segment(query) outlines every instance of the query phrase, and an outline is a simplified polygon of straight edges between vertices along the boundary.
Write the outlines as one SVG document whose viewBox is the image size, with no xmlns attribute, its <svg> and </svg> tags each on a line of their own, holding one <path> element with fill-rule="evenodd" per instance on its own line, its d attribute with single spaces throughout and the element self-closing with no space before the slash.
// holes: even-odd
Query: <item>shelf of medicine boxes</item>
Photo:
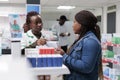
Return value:
<svg viewBox="0 0 120 80">
<path fill-rule="evenodd" d="M 104 75 L 104 80 L 111 80 L 109 77 Z"/>
<path fill-rule="evenodd" d="M 32 65 L 34 65 L 35 67 L 34 68 L 33 67 L 30 69 L 32 72 L 34 72 L 35 75 L 63 75 L 63 74 L 70 74 L 70 72 L 69 69 L 64 64 L 59 63 L 61 64 L 61 66 L 54 66 L 54 67 L 51 66 L 51 67 L 50 66 L 49 67 L 44 64 L 45 66 L 44 67 L 36 67 L 36 63 L 38 64 L 38 62 L 35 61 L 35 62 L 33 60 Z M 35 49 L 35 48 L 28 48 L 28 49 L 25 49 L 25 55 L 26 55 L 26 58 L 33 58 L 34 60 L 35 58 L 41 58 L 41 56 L 38 53 L 39 51 L 38 49 Z M 57 56 L 60 57 L 61 55 L 60 54 L 53 54 L 54 56 Z M 42 54 L 42 57 L 45 57 L 46 56 L 47 59 L 47 56 L 50 57 L 46 54 L 45 56 L 44 54 Z M 44 48 L 43 48 L 44 49 Z M 49 50 L 50 50 L 50 49 Z M 47 55 L 47 56 L 46 55 Z M 51 58 L 50 58 L 51 59 Z M 33 63 L 34 62 L 34 63 Z M 34 63 L 35 63 L 35 64 Z M 50 63 L 49 63 L 50 64 Z M 56 65 L 56 64 L 55 64 Z"/>
<path fill-rule="evenodd" d="M 105 63 L 111 62 L 109 63 L 111 63 L 120 65 L 120 61 L 119 63 L 118 61 L 113 59 L 114 58 L 104 58 L 106 57 L 102 58 L 102 62 Z"/>
<path fill-rule="evenodd" d="M 116 60 L 113 59 L 115 58 L 109 58 L 103 57 L 102 60 L 103 63 L 106 63 L 110 62 L 111 63 L 120 65 L 120 62 Z M 116 47 L 120 48 L 120 44 L 114 44 L 110 43 L 106 43 L 103 45 L 109 46 Z M 102 50 L 107 50 L 107 48 L 102 48 Z"/>
<path fill-rule="evenodd" d="M 120 44 L 114 44 L 110 42 L 106 42 L 106 43 L 101 44 L 107 46 L 119 47 L 120 47 Z M 106 49 L 106 48 L 105 47 L 105 49 Z"/>
<path fill-rule="evenodd" d="M 115 58 L 109 58 L 103 57 L 102 60 L 103 65 L 110 62 L 111 63 L 115 64 L 120 65 L 120 62 L 116 60 L 113 59 Z M 107 43 L 106 43 L 102 45 L 109 46 L 120 48 L 120 44 Z M 111 80 L 111 78 L 109 78 L 109 77 L 104 75 L 104 80 Z M 103 49 L 102 47 L 102 50 L 106 50 L 108 49 L 104 47 Z"/>
</svg>

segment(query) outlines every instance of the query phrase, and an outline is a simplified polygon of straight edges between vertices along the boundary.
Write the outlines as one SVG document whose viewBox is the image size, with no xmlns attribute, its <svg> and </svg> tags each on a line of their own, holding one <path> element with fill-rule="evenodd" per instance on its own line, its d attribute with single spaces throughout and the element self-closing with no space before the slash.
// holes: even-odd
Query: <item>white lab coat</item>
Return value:
<svg viewBox="0 0 120 80">
<path fill-rule="evenodd" d="M 21 49 L 24 49 L 26 47 L 30 45 L 33 43 L 37 40 L 38 40 L 37 37 L 32 33 L 32 30 L 29 30 L 28 32 L 23 34 L 23 37 L 21 41 Z M 41 33 L 43 34 L 41 36 L 40 38 L 44 38 L 44 39 L 47 39 L 48 40 L 47 43 L 49 43 L 49 40 L 51 40 L 51 38 L 52 37 L 51 34 L 47 34 L 47 33 L 45 33 L 45 30 L 42 30 Z M 48 46 L 47 44 L 43 46 Z M 48 36 L 50 36 L 48 37 Z M 49 46 L 50 46 L 50 45 Z"/>
<path fill-rule="evenodd" d="M 32 32 L 32 30 L 27 31 L 29 32 L 23 34 L 23 37 L 21 41 L 21 49 L 22 49 L 30 45 L 37 40 L 37 38 Z"/>
<path fill-rule="evenodd" d="M 59 23 L 58 23 L 53 26 L 52 27 L 52 31 L 57 33 L 58 39 L 58 45 L 60 46 L 64 46 L 68 45 L 68 36 L 64 36 L 64 37 L 59 36 L 61 32 L 62 33 L 67 33 L 67 29 L 66 24 L 65 24 L 61 26 L 60 27 Z"/>
</svg>

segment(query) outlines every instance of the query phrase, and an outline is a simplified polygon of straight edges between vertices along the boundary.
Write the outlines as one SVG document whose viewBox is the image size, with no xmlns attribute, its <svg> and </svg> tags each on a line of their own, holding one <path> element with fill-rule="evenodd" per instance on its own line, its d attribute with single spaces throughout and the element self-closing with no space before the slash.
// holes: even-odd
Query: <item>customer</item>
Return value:
<svg viewBox="0 0 120 80">
<path fill-rule="evenodd" d="M 75 18 L 73 26 L 74 33 L 79 35 L 79 37 L 73 44 L 68 51 L 68 53 L 66 53 L 61 49 L 56 49 L 56 52 L 61 54 L 62 56 L 63 54 L 63 60 L 64 64 L 68 67 L 71 73 L 70 74 L 65 76 L 65 80 L 98 80 L 98 75 L 101 75 L 101 80 L 102 78 L 102 67 L 101 60 L 102 62 L 101 58 L 102 56 L 101 52 L 100 35 L 100 30 L 98 25 L 97 24 L 97 19 L 91 12 L 83 10 L 83 11 L 78 12 L 75 16 Z"/>
<path fill-rule="evenodd" d="M 65 52 L 67 51 L 68 41 L 67 37 L 68 38 L 69 35 L 70 37 L 70 33 L 68 32 L 67 31 L 67 27 L 65 23 L 68 19 L 67 20 L 66 16 L 62 15 L 61 14 L 60 19 L 58 19 L 59 21 L 60 22 L 56 24 L 51 28 L 53 28 L 53 32 L 54 31 L 57 33 L 59 45 Z"/>
<path fill-rule="evenodd" d="M 43 23 L 42 22 L 41 17 L 37 12 L 31 11 L 33 12 L 29 12 L 27 15 L 26 21 L 26 25 L 30 27 L 30 30 L 26 32 L 28 33 L 25 33 L 23 37 L 22 41 L 21 45 L 22 43 L 22 50 L 23 48 L 22 54 L 24 54 L 24 48 L 35 48 L 37 46 L 46 44 L 46 40 L 42 38 L 42 33 L 41 32 Z"/>
</svg>

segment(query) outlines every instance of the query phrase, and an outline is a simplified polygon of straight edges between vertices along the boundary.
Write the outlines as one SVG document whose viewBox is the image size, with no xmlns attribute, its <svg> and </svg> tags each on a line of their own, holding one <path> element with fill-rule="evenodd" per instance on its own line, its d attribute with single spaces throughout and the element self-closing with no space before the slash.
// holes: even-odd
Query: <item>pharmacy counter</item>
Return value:
<svg viewBox="0 0 120 80">
<path fill-rule="evenodd" d="M 51 75 L 51 80 L 62 80 L 60 79 L 55 79 L 54 76 L 57 76 L 65 74 L 70 74 L 70 72 L 66 66 L 64 65 L 61 66 L 63 67 L 47 67 L 33 68 L 29 67 L 29 65 L 25 57 L 20 57 L 16 56 L 15 58 L 15 56 L 7 55 L 1 55 L 0 58 L 0 65 L 1 63 L 0 70 L 0 80 L 24 80 L 26 77 L 26 80 L 36 80 L 35 77 L 37 75 Z"/>
<path fill-rule="evenodd" d="M 37 80 L 37 78 L 35 74 L 29 70 L 30 67 L 28 62 L 27 61 L 24 57 L 19 57 L 21 56 L 17 57 L 19 56 L 14 57 L 16 56 L 6 55 L 1 55 L 0 58 L 0 65 L 1 63 L 0 68 L 0 80 Z"/>
<path fill-rule="evenodd" d="M 30 69 L 34 72 L 35 72 L 36 75 L 59 75 L 66 74 L 70 74 L 70 72 L 66 66 L 64 65 L 61 66 L 63 67 L 48 67 L 34 68 Z"/>
</svg>

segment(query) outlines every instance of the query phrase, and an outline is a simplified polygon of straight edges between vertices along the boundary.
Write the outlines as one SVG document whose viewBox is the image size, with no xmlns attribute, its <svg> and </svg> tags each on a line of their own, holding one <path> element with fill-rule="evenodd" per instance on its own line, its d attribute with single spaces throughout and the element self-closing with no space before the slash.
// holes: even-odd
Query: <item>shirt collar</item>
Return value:
<svg viewBox="0 0 120 80">
<path fill-rule="evenodd" d="M 96 36 L 95 35 L 92 31 L 88 31 L 83 38 L 89 37 L 90 36 L 94 36 L 92 35 Z"/>
<path fill-rule="evenodd" d="M 34 38 L 35 37 L 33 33 L 32 34 L 32 30 L 30 30 L 25 34 L 29 37 Z"/>
</svg>

